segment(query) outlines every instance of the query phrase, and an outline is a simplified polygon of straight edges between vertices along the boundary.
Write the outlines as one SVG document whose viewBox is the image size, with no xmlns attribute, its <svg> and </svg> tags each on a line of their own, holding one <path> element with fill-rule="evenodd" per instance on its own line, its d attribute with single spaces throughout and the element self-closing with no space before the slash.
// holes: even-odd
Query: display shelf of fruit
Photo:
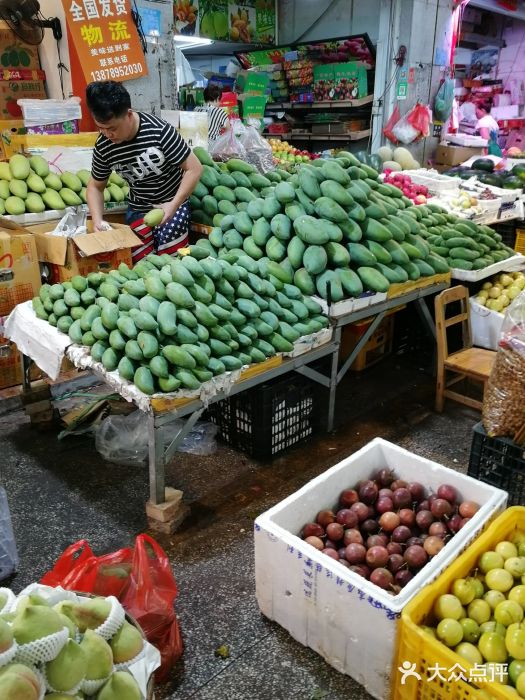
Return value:
<svg viewBox="0 0 525 700">
<path fill-rule="evenodd" d="M 401 190 L 405 196 L 412 200 L 417 205 L 426 204 L 429 193 L 428 188 L 424 185 L 414 183 L 409 175 L 385 169 L 384 172 L 385 173 L 384 182 L 393 185 Z"/>
<path fill-rule="evenodd" d="M 441 195 L 439 199 L 447 209 L 461 217 L 471 218 L 482 213 L 484 209 L 479 205 L 478 196 L 463 190 L 458 190 L 453 196 L 446 194 Z"/>
<path fill-rule="evenodd" d="M 316 333 L 329 326 L 319 304 L 303 294 L 297 286 L 281 282 L 279 266 L 270 266 L 264 273 L 247 254 L 234 261 L 213 259 L 205 246 L 191 246 L 192 254 L 175 259 L 169 255 L 148 255 L 130 270 L 124 263 L 108 273 L 91 273 L 87 277 L 77 276 L 61 284 L 43 285 L 32 303 L 36 316 L 68 334 L 73 343 L 89 348 L 90 357 L 108 372 L 117 371 L 120 379 L 132 382 L 143 394 L 170 393 L 180 390 L 199 391 L 202 383 L 209 382 L 216 376 L 265 360 L 279 353 L 292 353 L 299 338 Z"/>
<path fill-rule="evenodd" d="M 89 171 L 84 169 L 75 173 L 64 172 L 59 175 L 50 171 L 48 162 L 39 155 L 28 158 L 21 154 L 14 154 L 8 162 L 0 162 L 0 215 L 21 216 L 25 214 L 41 214 L 47 211 L 62 211 L 68 206 L 80 206 L 87 203 L 86 187 L 91 175 Z M 129 191 L 127 184 L 120 176 L 113 172 L 104 191 L 104 201 L 107 205 L 111 203 L 124 204 Z"/>
<path fill-rule="evenodd" d="M 260 176 L 251 165 L 237 159 L 219 165 L 201 155 L 203 166 L 203 174 L 190 199 L 193 221 L 212 227 L 208 241 L 210 254 L 231 259 L 247 254 L 265 270 L 269 262 L 277 263 L 282 280 L 297 285 L 305 295 L 319 296 L 332 302 L 361 296 L 364 292 L 387 293 L 391 285 L 447 273 L 452 262 L 454 267 L 467 270 L 480 269 L 515 255 L 514 251 L 503 245 L 501 236 L 491 229 L 459 218 L 433 202 L 417 206 L 397 187 L 380 181 L 379 173 L 349 153 L 340 150 L 335 158 L 328 157 L 301 164 L 293 176 L 280 168 Z M 449 238 L 464 239 L 449 246 L 443 241 Z"/>
<path fill-rule="evenodd" d="M 478 304 L 492 310 L 503 314 L 505 310 L 518 295 L 522 292 L 525 287 L 525 273 L 519 272 L 515 272 L 503 273 L 496 276 L 491 280 L 484 283 L 482 287 L 474 298 Z"/>
<path fill-rule="evenodd" d="M 309 152 L 306 150 L 297 149 L 287 142 L 272 138 L 267 140 L 272 149 L 274 161 L 277 165 L 282 166 L 286 169 L 288 169 L 296 164 L 307 162 L 314 160 L 319 157 L 319 156 Z"/>
<path fill-rule="evenodd" d="M 450 697 L 454 700 L 465 697 L 508 698 L 525 696 L 525 508 L 513 507 L 501 514 L 440 578 L 412 601 L 404 612 L 399 654 L 404 655 L 410 648 L 410 661 L 419 662 L 415 650 L 424 648 L 425 664 L 429 668 L 438 666 L 449 669 L 457 664 L 464 669 L 464 677 L 473 679 L 473 685 L 486 691 L 484 696 L 470 694 L 473 686 L 462 681 L 452 684 L 451 694 L 441 695 L 438 688 L 436 699 Z M 417 697 L 408 690 L 402 695 L 394 695 L 395 699 Z M 477 676 L 471 675 L 472 668 L 479 669 Z M 418 662 L 413 670 L 418 671 L 421 666 Z M 429 692 L 433 691 L 435 686 L 429 686 Z"/>
<path fill-rule="evenodd" d="M 38 700 L 42 697 L 53 699 L 89 697 L 95 700 L 140 700 L 151 697 L 152 687 L 143 687 L 144 678 L 148 678 L 160 663 L 160 655 L 145 640 L 136 623 L 126 618 L 124 610 L 116 598 L 89 597 L 42 586 L 34 585 L 27 588 L 9 605 L 7 589 L 0 589 L 0 604 L 4 606 L 0 613 L 0 697 L 6 700 Z"/>
<path fill-rule="evenodd" d="M 304 525 L 300 535 L 308 544 L 371 582 L 395 595 L 430 561 L 479 509 L 479 505 L 471 501 L 461 501 L 456 489 L 443 483 L 433 494 L 420 483 L 397 479 L 395 473 L 388 469 L 382 469 L 369 479 L 343 490 L 335 507 L 318 512 L 314 521 Z"/>
</svg>

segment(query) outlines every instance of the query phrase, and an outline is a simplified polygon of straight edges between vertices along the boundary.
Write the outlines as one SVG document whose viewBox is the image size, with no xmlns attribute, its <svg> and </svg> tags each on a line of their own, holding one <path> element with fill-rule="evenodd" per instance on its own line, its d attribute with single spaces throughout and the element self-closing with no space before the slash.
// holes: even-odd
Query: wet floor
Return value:
<svg viewBox="0 0 525 700">
<path fill-rule="evenodd" d="M 337 405 L 337 430 L 331 435 L 320 433 L 305 443 L 268 463 L 260 463 L 223 445 L 208 458 L 179 453 L 167 470 L 167 483 L 181 489 L 192 513 L 175 536 L 156 536 L 169 555 L 179 589 L 176 605 L 186 648 L 168 683 L 157 689 L 156 700 L 317 700 L 359 700 L 371 697 L 354 680 L 337 672 L 312 651 L 293 640 L 287 632 L 261 615 L 255 597 L 253 539 L 254 518 L 378 435 L 452 468 L 465 471 L 468 462 L 472 427 L 480 418 L 475 412 L 449 403 L 441 416 L 433 411 L 434 383 L 426 365 L 416 357 L 393 357 L 359 375 L 349 375 L 339 387 Z M 147 469 L 104 463 L 90 437 L 70 437 L 58 443 L 56 429 L 40 433 L 32 429 L 22 411 L 12 410 L 0 416 L 2 443 L 0 475 L 7 490 L 20 557 L 20 571 L 9 583 L 16 593 L 48 570 L 67 544 L 86 537 L 97 554 L 132 544 L 134 536 L 146 528 L 144 505 L 148 497 Z M 226 649 L 224 656 L 216 655 L 219 646 Z"/>
</svg>

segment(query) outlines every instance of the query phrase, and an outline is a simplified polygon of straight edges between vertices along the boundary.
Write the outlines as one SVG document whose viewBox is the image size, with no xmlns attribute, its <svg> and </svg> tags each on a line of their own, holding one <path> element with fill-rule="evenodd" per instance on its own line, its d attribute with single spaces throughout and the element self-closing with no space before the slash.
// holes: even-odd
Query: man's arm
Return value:
<svg viewBox="0 0 525 700">
<path fill-rule="evenodd" d="M 104 207 L 104 198 L 103 193 L 107 183 L 107 180 L 95 180 L 92 176 L 87 184 L 86 193 L 87 203 L 92 218 L 94 231 L 103 230 L 102 226 Z"/>
<path fill-rule="evenodd" d="M 196 185 L 200 178 L 203 168 L 197 157 L 191 152 L 187 159 L 179 166 L 183 172 L 183 176 L 178 190 L 175 196 L 171 201 L 162 204 L 158 207 L 163 209 L 165 213 L 164 218 L 160 225 L 161 225 L 174 216 L 175 213 L 179 208 L 189 197 L 192 193 Z"/>
</svg>

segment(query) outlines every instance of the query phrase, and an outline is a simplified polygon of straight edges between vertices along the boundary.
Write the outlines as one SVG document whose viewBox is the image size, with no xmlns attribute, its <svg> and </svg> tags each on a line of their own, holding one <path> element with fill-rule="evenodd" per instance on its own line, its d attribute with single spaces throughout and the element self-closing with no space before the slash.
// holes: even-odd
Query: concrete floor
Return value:
<svg viewBox="0 0 525 700">
<path fill-rule="evenodd" d="M 363 700 L 370 697 L 355 681 L 336 672 L 312 651 L 295 642 L 283 629 L 261 616 L 255 598 L 252 524 L 255 517 L 378 435 L 454 469 L 466 471 L 473 425 L 480 419 L 476 413 L 449 403 L 441 416 L 433 412 L 434 382 L 416 357 L 394 357 L 357 376 L 349 375 L 339 389 L 337 410 L 338 428 L 333 435 L 321 434 L 270 463 L 259 463 L 222 445 L 214 456 L 202 457 L 180 454 L 167 470 L 167 483 L 183 490 L 185 501 L 191 505 L 191 515 L 176 535 L 156 537 L 169 554 L 180 591 L 176 604 L 186 649 L 169 682 L 156 690 L 156 700 L 317 700 Z M 145 528 L 144 504 L 148 497 L 147 470 L 106 464 L 95 450 L 92 438 L 72 437 L 58 443 L 55 431 L 39 432 L 32 429 L 21 409 L 3 413 L 0 402 L 0 429 L 2 437 L 0 475 L 8 493 L 12 518 L 20 556 L 20 570 L 9 583 L 16 592 L 48 570 L 67 544 L 85 537 L 99 554 L 133 543 L 134 536 Z M 214 652 L 223 644 L 229 648 L 229 658 L 221 658 Z"/>
</svg>

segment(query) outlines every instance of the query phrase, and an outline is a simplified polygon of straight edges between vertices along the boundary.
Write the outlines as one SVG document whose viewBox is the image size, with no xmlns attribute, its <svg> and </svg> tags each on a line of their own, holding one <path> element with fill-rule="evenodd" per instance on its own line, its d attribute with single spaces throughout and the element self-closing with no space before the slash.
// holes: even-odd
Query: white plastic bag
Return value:
<svg viewBox="0 0 525 700">
<path fill-rule="evenodd" d="M 108 461 L 128 466 L 142 465 L 146 463 L 149 454 L 148 443 L 148 421 L 147 416 L 143 411 L 138 410 L 126 416 L 115 416 L 111 415 L 102 421 L 96 432 L 96 450 Z M 217 448 L 215 437 L 218 427 L 212 423 L 198 422 L 178 447 L 178 451 L 199 455 L 206 455 L 213 454 Z M 160 428 L 164 450 L 168 447 L 183 427 L 185 421 L 175 420 Z"/>
<path fill-rule="evenodd" d="M 95 442 L 97 451 L 108 461 L 128 466 L 140 465 L 145 463 L 148 457 L 148 426 L 146 414 L 138 410 L 126 416 L 111 415 L 102 421 L 96 432 L 96 438 Z"/>
<path fill-rule="evenodd" d="M 270 145 L 267 140 L 262 137 L 259 131 L 260 124 L 260 120 L 249 120 L 244 130 L 240 135 L 239 138 L 246 151 L 246 161 L 253 165 L 262 173 L 275 169 L 272 150 Z"/>
<path fill-rule="evenodd" d="M 233 158 L 237 158 L 243 160 L 247 160 L 247 155 L 246 150 L 239 137 L 245 129 L 244 125 L 238 119 L 230 120 L 231 127 L 225 133 L 221 135 L 214 141 L 212 141 L 209 147 L 209 153 L 215 161 L 220 161 L 224 162 Z"/>
</svg>

